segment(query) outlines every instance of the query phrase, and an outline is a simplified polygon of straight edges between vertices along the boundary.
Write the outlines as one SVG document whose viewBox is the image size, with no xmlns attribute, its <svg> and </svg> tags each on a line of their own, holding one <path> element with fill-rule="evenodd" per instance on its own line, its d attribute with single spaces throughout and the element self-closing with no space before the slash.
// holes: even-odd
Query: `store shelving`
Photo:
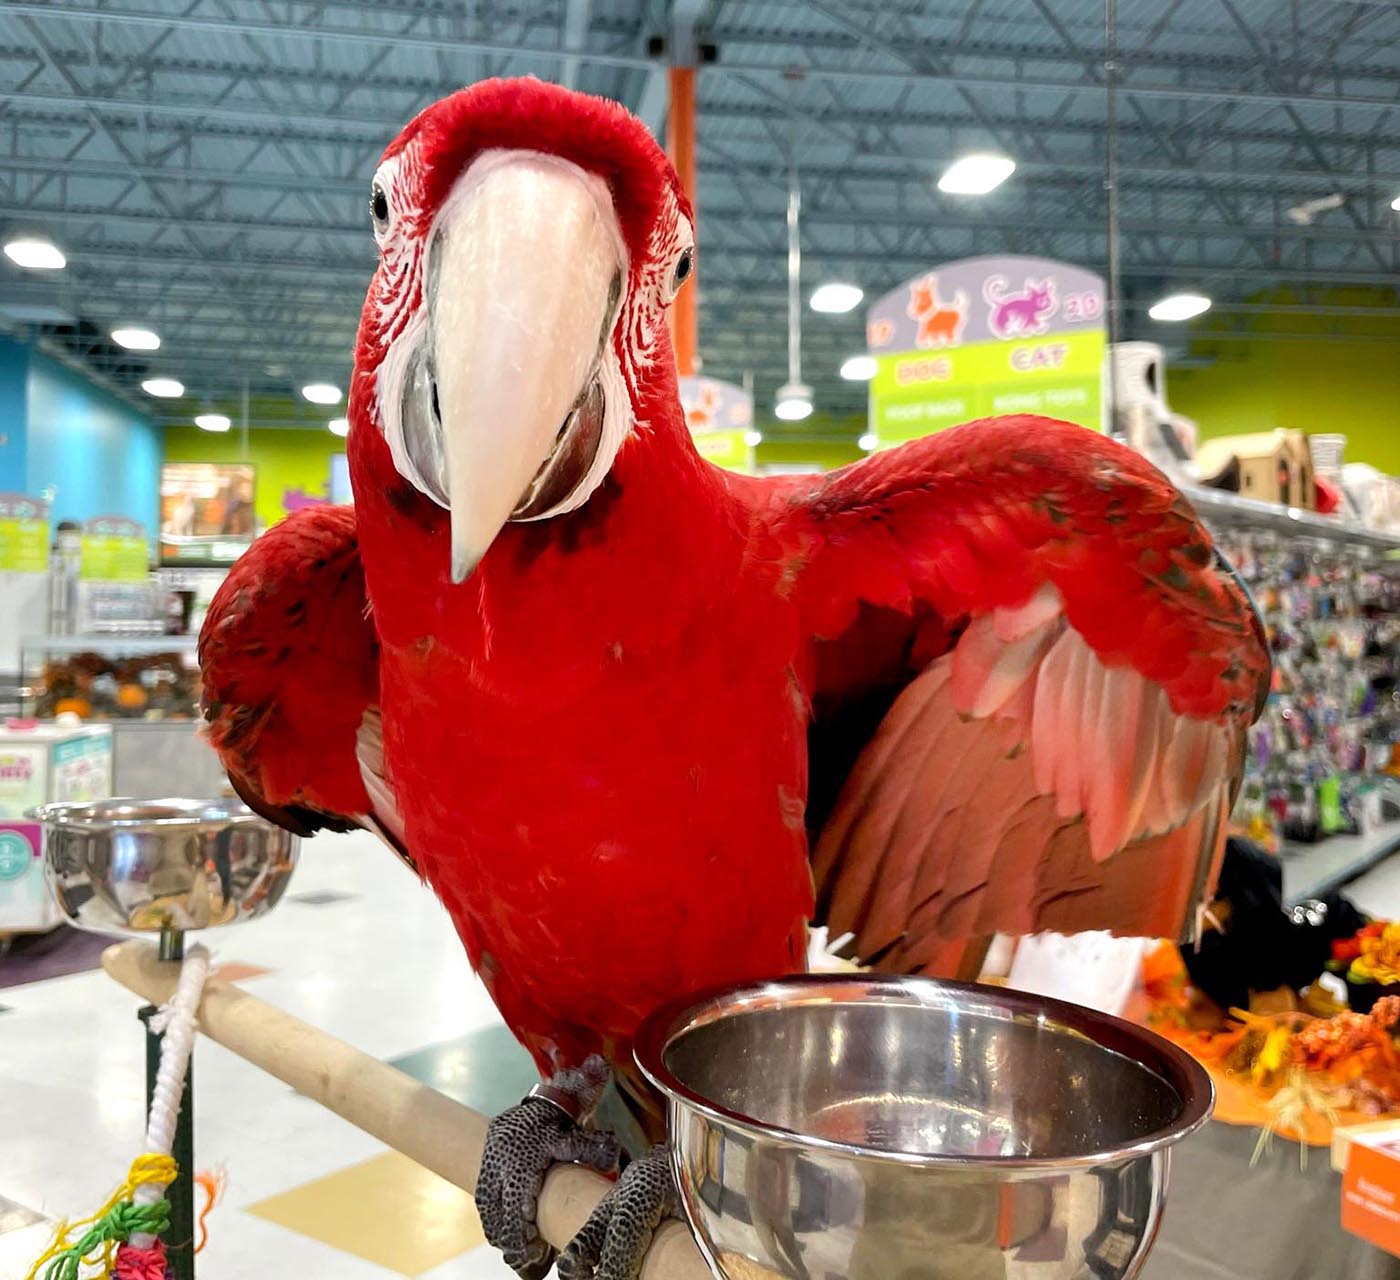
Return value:
<svg viewBox="0 0 1400 1280">
<path fill-rule="evenodd" d="M 1310 537 L 1383 551 L 1400 550 L 1400 534 L 1372 529 L 1353 520 L 1332 517 L 1244 497 L 1230 492 L 1192 485 L 1183 485 L 1179 488 L 1206 522 L 1226 527 L 1257 531 L 1267 530 L 1293 537 Z"/>
<path fill-rule="evenodd" d="M 1307 899 L 1321 898 L 1351 882 L 1400 850 L 1400 821 L 1386 823 L 1372 831 L 1355 835 L 1336 835 L 1316 844 L 1306 845 L 1285 841 L 1280 849 L 1284 901 L 1291 905 Z"/>
</svg>

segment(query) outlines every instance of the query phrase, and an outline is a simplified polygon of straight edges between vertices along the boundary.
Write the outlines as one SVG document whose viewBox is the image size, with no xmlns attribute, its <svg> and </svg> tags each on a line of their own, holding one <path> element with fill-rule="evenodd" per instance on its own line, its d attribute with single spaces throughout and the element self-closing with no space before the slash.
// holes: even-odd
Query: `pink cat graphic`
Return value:
<svg viewBox="0 0 1400 1280">
<path fill-rule="evenodd" d="M 1059 309 L 1053 279 L 1047 278 L 1037 281 L 1026 278 L 1024 291 L 1020 293 L 1007 293 L 1007 280 L 1001 276 L 992 276 L 984 284 L 984 297 L 992 309 L 988 318 L 989 328 L 1000 339 L 1015 339 L 1042 334 L 1048 331 L 1050 320 Z"/>
</svg>

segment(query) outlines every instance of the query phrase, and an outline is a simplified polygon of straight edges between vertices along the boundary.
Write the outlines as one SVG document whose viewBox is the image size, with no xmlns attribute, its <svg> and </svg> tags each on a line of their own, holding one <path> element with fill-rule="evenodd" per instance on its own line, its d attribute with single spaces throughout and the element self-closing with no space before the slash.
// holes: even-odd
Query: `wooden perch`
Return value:
<svg viewBox="0 0 1400 1280">
<path fill-rule="evenodd" d="M 225 982 L 212 978 L 206 985 L 197 1016 L 200 1031 L 235 1054 L 457 1186 L 473 1192 L 489 1119 L 339 1040 Z M 605 1178 L 579 1166 L 563 1165 L 548 1173 L 538 1204 L 538 1221 L 542 1234 L 554 1247 L 562 1247 L 575 1235 L 611 1184 Z M 164 1004 L 174 992 L 180 965 L 159 961 L 155 946 L 135 940 L 110 947 L 103 955 L 103 967 L 115 981 L 153 1004 Z M 670 1220 L 658 1231 L 643 1268 L 641 1280 L 709 1280 L 710 1274 L 684 1224 Z"/>
</svg>

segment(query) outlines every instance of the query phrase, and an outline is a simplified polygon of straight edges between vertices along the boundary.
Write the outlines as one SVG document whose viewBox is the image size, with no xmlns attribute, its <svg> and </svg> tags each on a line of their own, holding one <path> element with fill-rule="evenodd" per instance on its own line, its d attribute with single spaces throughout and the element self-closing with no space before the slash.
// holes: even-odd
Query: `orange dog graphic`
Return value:
<svg viewBox="0 0 1400 1280">
<path fill-rule="evenodd" d="M 907 314 L 918 322 L 916 345 L 921 348 L 939 348 L 957 346 L 966 322 L 968 299 L 966 293 L 959 288 L 947 302 L 939 298 L 936 274 L 929 274 L 911 284 Z"/>
</svg>

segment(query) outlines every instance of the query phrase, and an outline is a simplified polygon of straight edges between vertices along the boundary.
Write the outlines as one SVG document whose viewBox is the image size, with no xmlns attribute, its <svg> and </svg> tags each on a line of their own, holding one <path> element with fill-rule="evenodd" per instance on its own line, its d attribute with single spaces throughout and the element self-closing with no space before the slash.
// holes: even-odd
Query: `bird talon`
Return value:
<svg viewBox="0 0 1400 1280">
<path fill-rule="evenodd" d="M 536 1222 L 537 1203 L 545 1175 L 555 1163 L 580 1163 L 608 1174 L 619 1171 L 623 1148 L 613 1135 L 584 1128 L 581 1122 L 591 1116 L 610 1075 L 601 1058 L 592 1058 L 581 1068 L 562 1071 L 550 1080 L 548 1097 L 532 1096 L 492 1120 L 487 1131 L 475 1197 L 484 1235 L 522 1280 L 542 1280 L 554 1263 L 555 1251 L 540 1234 Z"/>
<path fill-rule="evenodd" d="M 559 1280 L 636 1280 L 656 1230 L 667 1217 L 679 1215 L 679 1200 L 669 1150 L 664 1144 L 654 1147 L 647 1155 L 628 1164 L 615 1185 L 595 1208 L 586 1223 L 557 1259 Z"/>
</svg>

